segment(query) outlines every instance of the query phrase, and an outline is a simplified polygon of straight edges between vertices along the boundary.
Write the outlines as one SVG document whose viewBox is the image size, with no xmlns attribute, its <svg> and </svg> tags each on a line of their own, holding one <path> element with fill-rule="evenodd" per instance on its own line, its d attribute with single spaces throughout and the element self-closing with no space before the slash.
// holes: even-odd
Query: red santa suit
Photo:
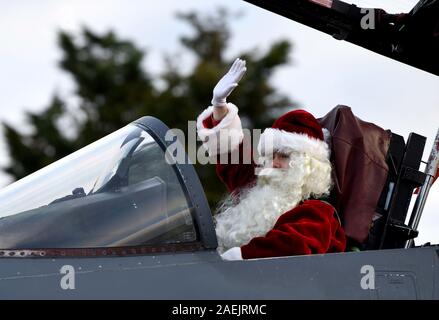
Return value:
<svg viewBox="0 0 439 320">
<path fill-rule="evenodd" d="M 295 255 L 318 254 L 344 251 L 346 244 L 345 234 L 333 207 L 325 201 L 305 199 L 293 207 L 280 214 L 271 230 L 262 235 L 254 237 L 248 242 L 234 249 L 239 251 L 238 255 L 245 259 Z M 228 114 L 220 121 L 215 121 L 212 116 L 213 106 L 207 109 L 197 118 L 197 128 L 199 136 L 210 155 L 217 156 L 216 172 L 219 178 L 227 187 L 231 193 L 238 195 L 242 189 L 254 185 L 257 177 L 255 173 L 256 165 L 253 159 L 250 144 L 243 143 L 243 135 L 237 107 L 228 102 Z M 322 129 L 314 117 L 304 110 L 294 110 L 277 119 L 271 128 L 265 130 L 261 137 L 258 147 L 259 155 L 265 155 L 264 143 L 269 137 L 276 151 L 290 150 L 305 152 L 315 159 L 329 161 L 329 149 L 324 141 Z M 227 163 L 221 163 L 220 156 L 225 154 L 223 150 L 227 150 L 229 156 Z M 232 153 L 239 154 L 239 163 L 231 164 Z M 244 163 L 245 156 L 252 160 L 248 163 Z"/>
</svg>

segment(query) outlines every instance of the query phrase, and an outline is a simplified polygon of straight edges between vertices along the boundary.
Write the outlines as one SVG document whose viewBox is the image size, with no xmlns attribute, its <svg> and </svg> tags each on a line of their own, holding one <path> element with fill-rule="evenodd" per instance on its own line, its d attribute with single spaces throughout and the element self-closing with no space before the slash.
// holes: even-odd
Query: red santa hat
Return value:
<svg viewBox="0 0 439 320">
<path fill-rule="evenodd" d="M 317 160 L 324 161 L 329 159 L 329 148 L 324 139 L 327 134 L 327 130 L 322 128 L 313 115 L 304 110 L 293 110 L 283 115 L 275 121 L 271 128 L 266 128 L 260 138 L 258 146 L 258 151 L 261 156 L 267 156 L 275 152 L 281 152 L 288 153 L 293 151 L 306 153 Z"/>
</svg>

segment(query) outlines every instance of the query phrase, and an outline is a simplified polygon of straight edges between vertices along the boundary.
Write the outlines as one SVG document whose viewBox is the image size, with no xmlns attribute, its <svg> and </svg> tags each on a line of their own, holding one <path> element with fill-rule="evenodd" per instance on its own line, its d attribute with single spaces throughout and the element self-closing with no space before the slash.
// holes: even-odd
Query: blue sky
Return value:
<svg viewBox="0 0 439 320">
<path fill-rule="evenodd" d="M 56 34 L 59 29 L 78 31 L 83 24 L 97 31 L 115 30 L 120 36 L 131 39 L 148 52 L 144 66 L 154 72 L 159 72 L 163 65 L 162 54 L 182 51 L 177 39 L 182 35 L 191 31 L 185 24 L 175 19 L 175 13 L 193 9 L 203 12 L 212 12 L 216 7 L 221 6 L 244 13 L 243 17 L 232 24 L 233 38 L 227 54 L 232 59 L 240 52 L 253 48 L 264 50 L 275 40 L 288 39 L 294 43 L 290 65 L 277 71 L 273 80 L 276 87 L 318 117 L 323 115 L 337 104 L 349 105 L 360 118 L 407 137 L 410 132 L 416 132 L 427 137 L 426 158 L 439 125 L 439 77 L 421 71 L 347 43 L 334 40 L 329 36 L 244 2 L 236 0 L 172 0 L 150 1 L 132 0 L 128 1 L 114 0 L 66 0 L 12 1 L 0 0 L 0 120 L 16 125 L 23 125 L 23 110 L 39 110 L 45 106 L 54 92 L 58 92 L 71 103 L 75 103 L 72 80 L 56 67 L 61 55 L 56 44 Z M 421 231 L 420 242 L 432 241 L 439 242 L 439 182 L 431 191 L 420 227 Z M 409 11 L 416 0 L 356 0 L 351 2 L 370 7 L 380 4 L 390 12 Z M 0 165 L 7 163 L 7 154 L 4 144 L 0 139 Z M 8 183 L 7 177 L 0 174 L 0 186 Z M 184 62 L 190 65 L 191 58 L 183 55 Z"/>
</svg>

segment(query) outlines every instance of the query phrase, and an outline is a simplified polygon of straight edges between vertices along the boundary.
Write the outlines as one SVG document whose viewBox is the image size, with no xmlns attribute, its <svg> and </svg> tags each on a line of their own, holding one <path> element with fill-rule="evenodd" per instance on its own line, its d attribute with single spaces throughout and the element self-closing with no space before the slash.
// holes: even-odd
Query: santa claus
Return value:
<svg viewBox="0 0 439 320">
<path fill-rule="evenodd" d="M 209 154 L 218 157 L 216 170 L 220 180 L 224 182 L 231 194 L 227 200 L 220 206 L 215 217 L 217 238 L 219 245 L 218 249 L 223 259 L 232 260 L 336 252 L 345 251 L 346 242 L 345 235 L 339 219 L 333 207 L 322 199 L 329 194 L 331 187 L 331 168 L 328 145 L 324 140 L 324 132 L 315 118 L 309 113 L 303 110 L 292 110 L 276 120 L 271 128 L 267 128 L 261 136 L 258 146 L 259 160 L 258 165 L 252 160 L 249 164 L 242 161 L 248 152 L 252 155 L 252 150 L 243 143 L 243 134 L 237 107 L 231 103 L 227 103 L 226 99 L 236 86 L 246 71 L 246 62 L 237 58 L 227 74 L 219 81 L 213 92 L 212 106 L 203 111 L 196 121 L 198 134 Z M 230 160 L 232 154 L 238 155 L 237 164 Z M 228 161 L 224 161 L 224 153 L 229 153 Z"/>
</svg>

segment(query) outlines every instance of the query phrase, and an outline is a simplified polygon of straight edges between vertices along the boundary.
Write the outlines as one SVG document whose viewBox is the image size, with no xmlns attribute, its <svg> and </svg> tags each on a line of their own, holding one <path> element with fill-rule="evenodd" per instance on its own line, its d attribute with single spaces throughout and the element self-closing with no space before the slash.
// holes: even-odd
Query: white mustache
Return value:
<svg viewBox="0 0 439 320">
<path fill-rule="evenodd" d="M 279 177 L 286 174 L 288 171 L 288 169 L 272 168 L 256 168 L 255 173 L 256 175 L 261 176 Z"/>
</svg>

